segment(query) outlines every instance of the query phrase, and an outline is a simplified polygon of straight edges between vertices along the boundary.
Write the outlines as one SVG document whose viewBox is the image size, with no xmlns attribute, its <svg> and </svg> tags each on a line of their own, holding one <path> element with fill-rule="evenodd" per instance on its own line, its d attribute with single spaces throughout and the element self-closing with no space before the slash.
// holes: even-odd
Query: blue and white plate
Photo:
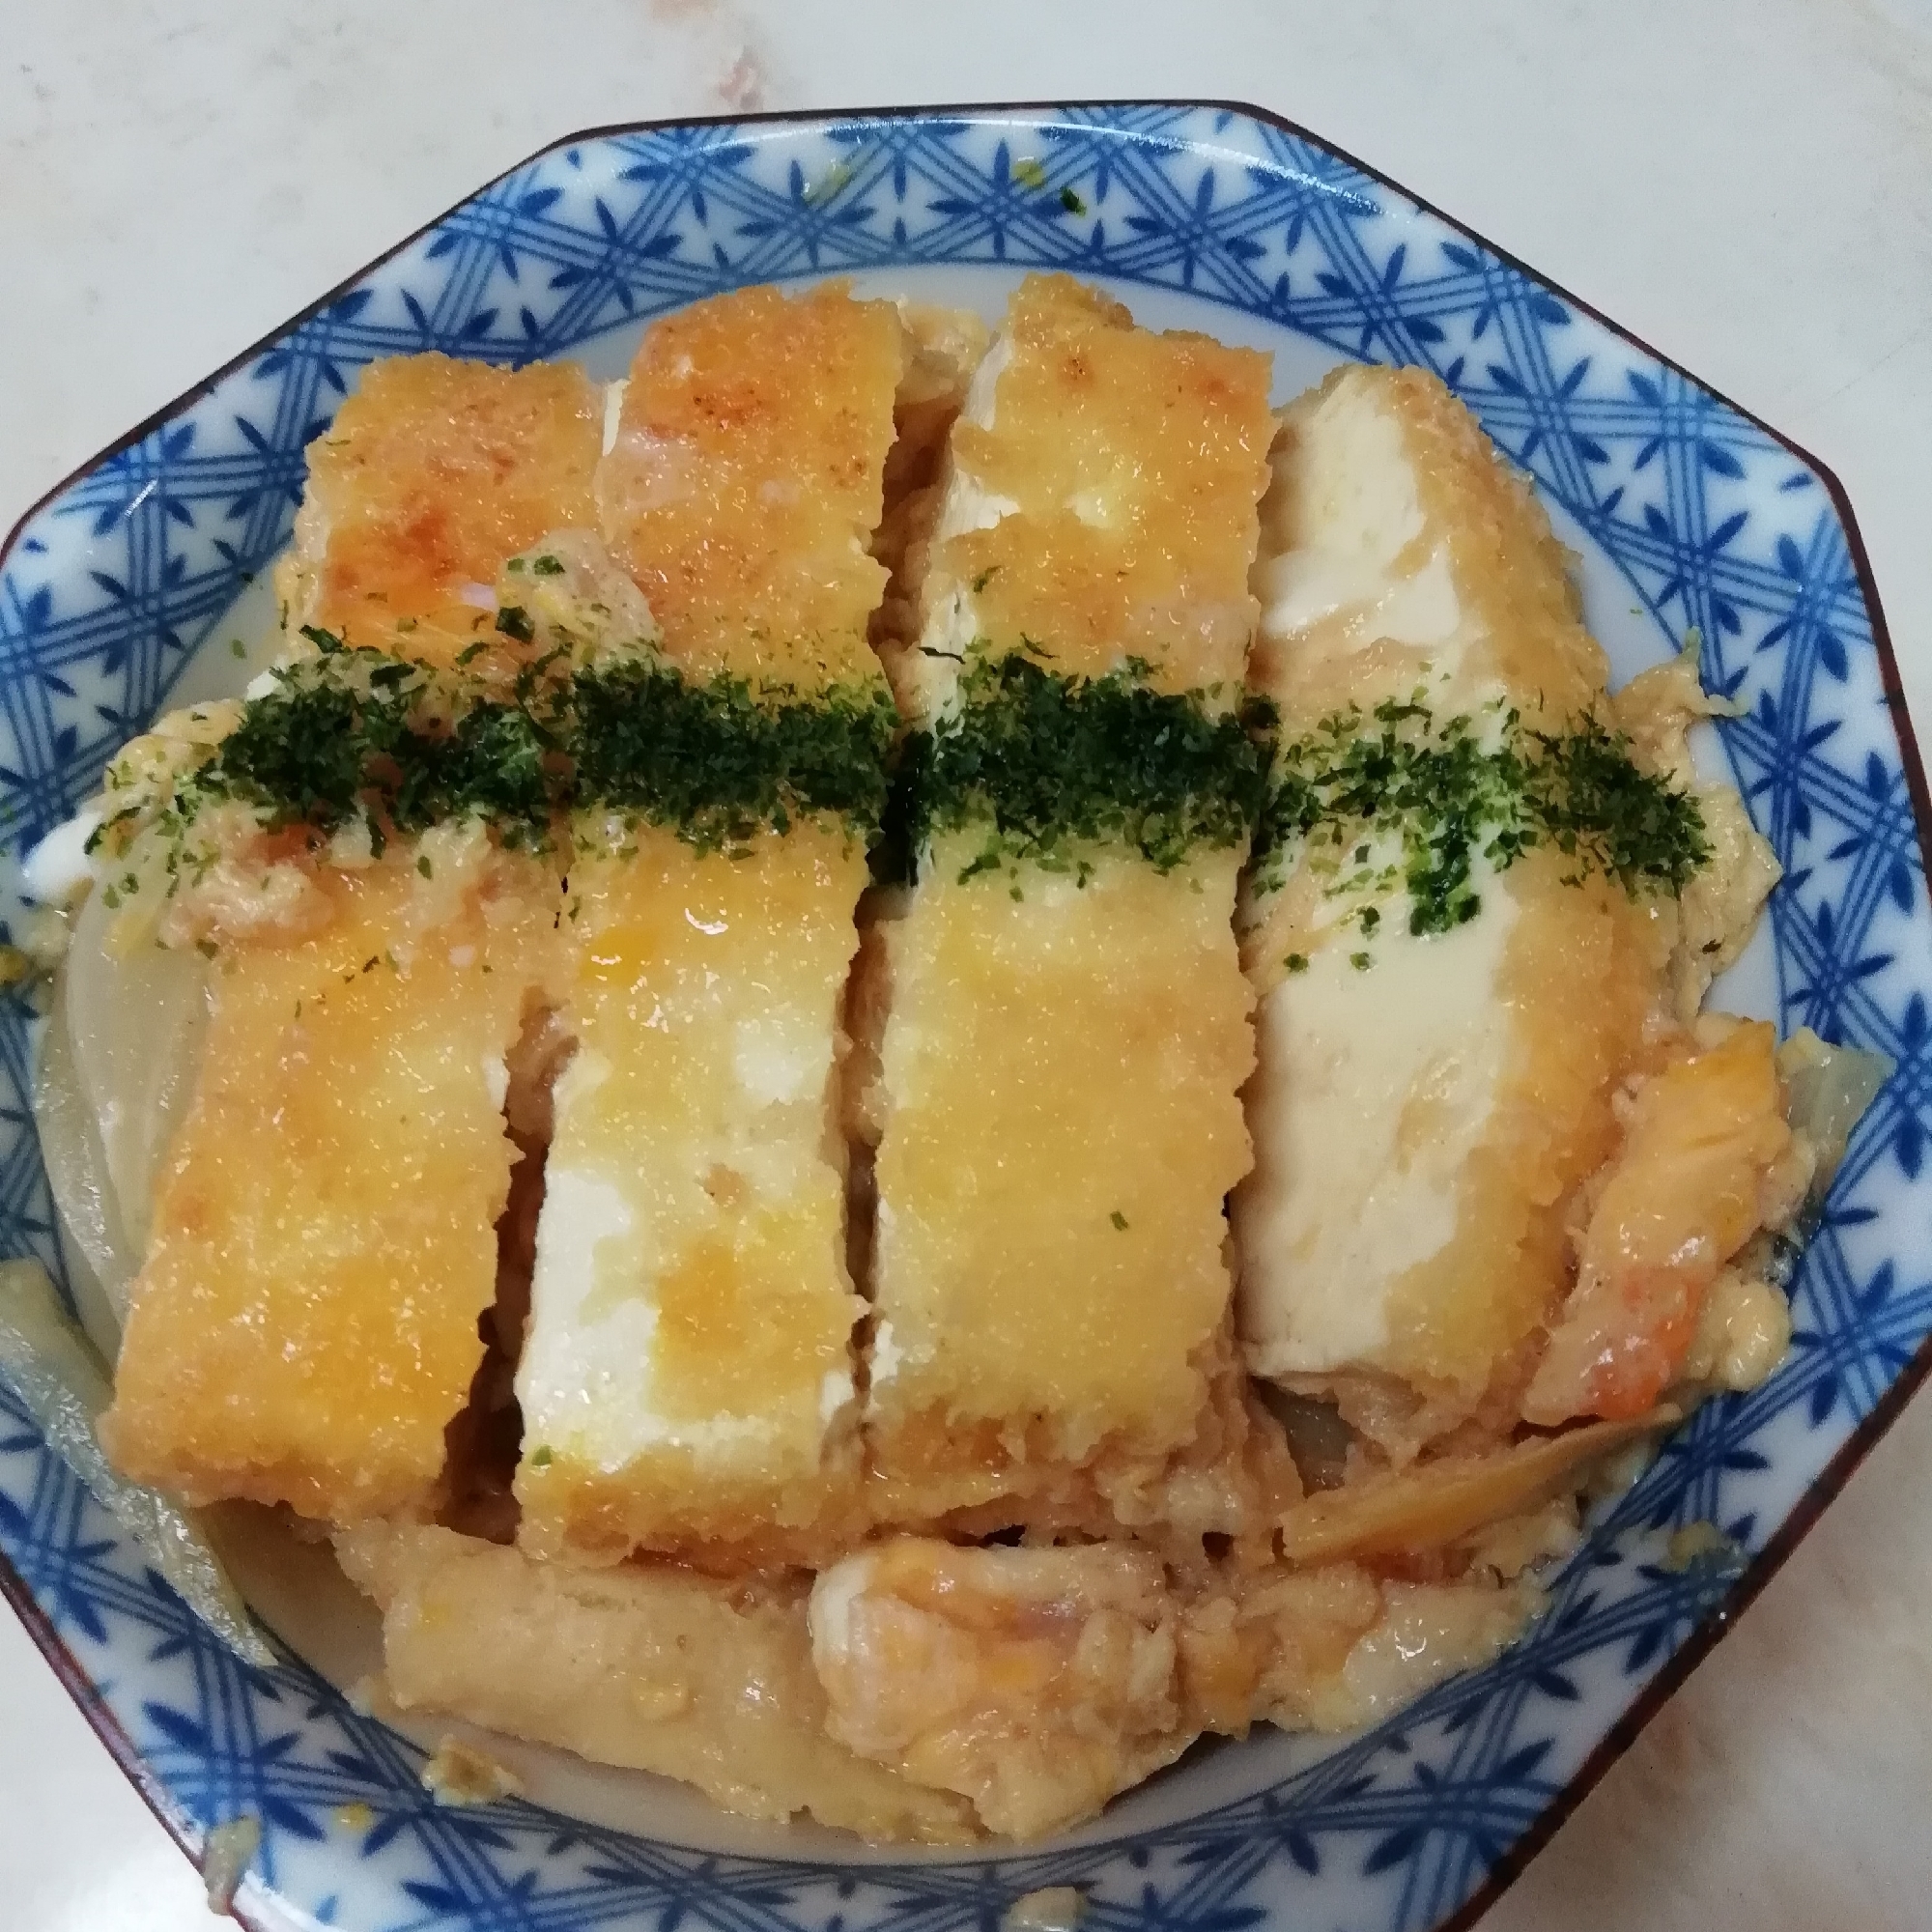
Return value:
<svg viewBox="0 0 1932 1932">
<path fill-rule="evenodd" d="M 769 118 L 606 131 L 563 142 L 493 183 L 108 450 L 26 517 L 0 558 L 0 832 L 12 856 L 84 799 L 114 748 L 182 692 L 212 687 L 292 526 L 303 453 L 370 357 L 431 349 L 505 362 L 576 355 L 600 376 L 620 373 L 648 317 L 739 284 L 827 277 L 996 310 L 1023 270 L 1044 265 L 1108 284 L 1151 325 L 1183 324 L 1273 351 L 1281 399 L 1344 358 L 1424 364 L 1439 373 L 1537 484 L 1583 566 L 1591 621 L 1623 676 L 1701 632 L 1707 680 L 1747 707 L 1714 744 L 1787 868 L 1763 937 L 1722 992 L 1728 1004 L 1892 1056 L 1899 1070 L 1859 1130 L 1796 1284 L 1792 1356 L 1766 1387 L 1703 1407 L 1554 1583 L 1551 1612 L 1518 1649 L 1352 1741 L 1257 1739 L 1198 1753 L 1067 1841 L 1016 1856 L 888 1858 L 827 1833 L 746 1827 L 652 1779 L 525 1760 L 532 1798 L 462 1812 L 433 1807 L 418 1785 L 419 1745 L 355 1709 L 338 1688 L 367 1632 L 299 1633 L 303 1589 L 281 1589 L 267 1614 L 303 1652 L 259 1674 L 213 1643 L 0 1394 L 0 1584 L 117 1758 L 191 1854 L 216 1823 L 252 1814 L 263 1838 L 237 1908 L 247 1920 L 402 1932 L 673 1927 L 686 1918 L 727 1932 L 989 1932 L 1016 1894 L 1076 1884 L 1101 1932 L 1236 1932 L 1250 1925 L 1406 1932 L 1470 1923 L 1766 1580 L 1932 1365 L 1922 1232 L 1931 1220 L 1925 786 L 1851 508 L 1819 464 L 1590 310 L 1357 163 L 1253 108 L 1100 105 Z M 32 1017 L 12 1002 L 0 1013 L 0 1249 L 65 1264 L 29 1114 Z M 1675 1571 L 1660 1561 L 1674 1524 L 1715 1520 L 1741 1553 Z"/>
</svg>

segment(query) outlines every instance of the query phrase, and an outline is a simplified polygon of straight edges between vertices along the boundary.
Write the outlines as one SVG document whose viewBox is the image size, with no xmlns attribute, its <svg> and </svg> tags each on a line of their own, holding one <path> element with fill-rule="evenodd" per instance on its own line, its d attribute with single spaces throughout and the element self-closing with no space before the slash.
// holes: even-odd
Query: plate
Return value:
<svg viewBox="0 0 1932 1932">
<path fill-rule="evenodd" d="M 1423 363 L 1439 373 L 1536 484 L 1581 564 L 1589 617 L 1621 678 L 1701 634 L 1707 681 L 1742 705 L 1702 750 L 1729 771 L 1787 869 L 1757 943 L 1719 992 L 1724 1005 L 1891 1055 L 1900 1069 L 1859 1129 L 1793 1288 L 1797 1330 L 1789 1361 L 1763 1388 L 1703 1406 L 1554 1580 L 1549 1614 L 1505 1657 L 1348 1741 L 1257 1737 L 1198 1751 L 1074 1836 L 1018 1854 L 888 1856 L 824 1833 L 744 1826 L 643 1777 L 539 1778 L 532 1801 L 439 1809 L 417 1784 L 421 1746 L 357 1709 L 295 1645 L 271 1672 L 244 1667 L 210 1639 L 0 1393 L 0 1585 L 120 1763 L 192 1856 L 212 1826 L 247 1813 L 263 1836 L 236 1908 L 245 1922 L 415 1931 L 711 1925 L 724 1932 L 990 1932 L 1017 1895 L 1075 1884 L 1105 1932 L 1235 1932 L 1260 1925 L 1416 1932 L 1469 1924 L 1766 1581 L 1932 1365 L 1932 1292 L 1918 1259 L 1931 1208 L 1926 1056 L 1932 949 L 1921 838 L 1932 814 L 1869 571 L 1844 494 L 1816 461 L 1573 298 L 1316 137 L 1251 107 L 1164 103 L 914 110 L 612 128 L 563 140 L 488 185 L 107 450 L 28 514 L 0 554 L 0 831 L 8 849 L 2 916 L 18 924 L 17 854 L 87 796 L 111 752 L 170 702 L 234 683 L 229 639 L 267 618 L 265 569 L 289 536 L 308 442 L 371 357 L 429 349 L 506 362 L 575 355 L 599 376 L 619 375 L 650 316 L 739 284 L 851 275 L 862 293 L 908 293 L 994 311 L 1026 269 L 1058 267 L 1113 288 L 1147 325 L 1195 327 L 1274 352 L 1280 401 L 1342 359 Z M 67 1270 L 29 1117 L 33 1018 L 13 999 L 0 1011 L 0 1247 Z M 1671 1563 L 1672 1530 L 1714 1521 L 1730 1549 Z"/>
</svg>

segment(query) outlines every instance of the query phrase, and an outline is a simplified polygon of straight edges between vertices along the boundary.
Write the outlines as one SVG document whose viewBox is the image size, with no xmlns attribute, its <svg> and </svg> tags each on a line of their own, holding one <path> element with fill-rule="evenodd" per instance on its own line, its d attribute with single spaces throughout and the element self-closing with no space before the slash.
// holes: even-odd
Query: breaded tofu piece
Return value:
<svg viewBox="0 0 1932 1932">
<path fill-rule="evenodd" d="M 216 967 L 199 1087 L 157 1186 L 151 1247 L 136 1282 L 102 1439 L 122 1471 L 201 1502 L 229 1497 L 292 1505 L 299 1514 L 344 1521 L 423 1505 L 444 1465 L 444 1427 L 463 1406 L 482 1350 L 476 1322 L 495 1293 L 499 1216 L 515 1153 L 501 1117 L 505 1060 L 524 1023 L 526 988 L 542 978 L 556 898 L 554 877 L 532 861 L 491 867 L 488 892 L 432 888 L 399 846 L 365 870 L 319 873 L 327 920 L 303 937 L 231 947 Z"/>
<path fill-rule="evenodd" d="M 1156 690 L 1185 692 L 1239 683 L 1256 615 L 1246 578 L 1254 554 L 1256 497 L 1264 486 L 1268 357 L 1188 332 L 1158 334 L 1135 327 L 1126 308 L 1065 276 L 1032 274 L 1016 293 L 949 440 L 950 470 L 924 569 L 922 648 L 907 710 L 923 724 L 948 709 L 960 669 L 955 655 L 977 640 L 996 660 L 1027 645 L 1060 673 L 1099 678 L 1138 657 Z"/>
<path fill-rule="evenodd" d="M 1565 1219 L 1575 1191 L 1616 1145 L 1611 1097 L 1659 1014 L 1673 920 L 1601 877 L 1572 883 L 1573 864 L 1546 845 L 1500 873 L 1476 854 L 1477 916 L 1446 932 L 1412 936 L 1406 889 L 1371 894 L 1378 922 L 1365 938 L 1359 897 L 1331 892 L 1314 852 L 1244 909 L 1244 955 L 1258 997 L 1258 1069 L 1247 1095 L 1256 1167 L 1233 1202 L 1240 1260 L 1239 1329 L 1257 1375 L 1341 1396 L 1345 1414 L 1402 1456 L 1486 1403 L 1513 1416 L 1537 1336 L 1567 1280 Z M 1341 712 L 1420 693 L 1435 717 L 1491 719 L 1510 705 L 1533 727 L 1559 732 L 1603 703 L 1606 662 L 1583 627 L 1561 550 L 1533 496 L 1441 384 L 1422 371 L 1348 368 L 1284 413 L 1255 581 L 1264 605 L 1249 686 L 1277 704 L 1288 739 Z"/>
<path fill-rule="evenodd" d="M 855 301 L 841 284 L 827 284 L 789 298 L 773 287 L 757 287 L 694 304 L 651 325 L 633 363 L 611 449 L 598 469 L 596 489 L 606 539 L 649 600 L 675 662 L 698 679 L 723 671 L 813 688 L 875 677 L 865 623 L 881 600 L 887 571 L 870 554 L 869 540 L 879 522 L 894 399 L 907 356 L 902 327 L 892 303 Z"/>
<path fill-rule="evenodd" d="M 535 1552 L 617 1559 L 637 1547 L 676 1548 L 811 1524 L 853 1471 L 853 1328 L 862 1309 L 844 1266 L 843 1150 L 832 1128 L 839 1003 L 857 940 L 852 912 L 866 877 L 864 849 L 839 829 L 805 824 L 759 839 L 745 860 L 697 853 L 667 831 L 639 830 L 634 855 L 579 847 L 571 867 L 570 963 L 560 1014 L 579 1045 L 557 1083 L 528 1331 L 517 1381 L 525 1417 L 523 1542 Z"/>
<path fill-rule="evenodd" d="M 559 526 L 595 527 L 591 482 L 601 449 L 604 399 L 575 363 L 535 363 L 514 371 L 431 353 L 370 363 L 329 428 L 307 449 L 307 484 L 291 551 L 277 569 L 277 582 L 291 637 L 305 625 L 329 631 L 349 642 L 444 667 L 480 639 L 497 648 L 492 589 L 503 561 Z"/>
<path fill-rule="evenodd" d="M 967 833 L 938 840 L 909 913 L 887 928 L 893 1000 L 880 1062 L 884 1130 L 876 1164 L 875 1307 L 867 1434 L 882 1515 L 909 1522 L 1033 1492 L 1068 1464 L 1161 1457 L 1190 1440 L 1208 1393 L 1206 1357 L 1229 1301 L 1223 1198 L 1248 1166 L 1238 1092 L 1253 1064 L 1248 1003 L 1230 927 L 1240 853 L 1206 853 L 1164 876 L 1135 854 L 1099 857 L 1083 886 L 1070 874 L 1027 873 L 1019 904 L 1000 871 L 957 879 L 979 843 Z"/>
<path fill-rule="evenodd" d="M 804 1580 L 720 1582 L 672 1566 L 630 1565 L 605 1572 L 534 1563 L 517 1551 L 437 1528 L 372 1524 L 338 1535 L 335 1548 L 349 1576 L 383 1607 L 385 1687 L 403 1710 L 449 1714 L 516 1737 L 567 1748 L 590 1760 L 683 1779 L 738 1815 L 782 1821 L 802 1812 L 872 1840 L 960 1844 L 979 1836 L 969 1804 L 860 1757 L 825 1732 L 826 1698 L 811 1665 Z"/>
<path fill-rule="evenodd" d="M 904 915 L 884 926 L 890 1005 L 870 1110 L 879 1122 L 872 1358 L 867 1433 L 878 1510 L 908 1524 L 1011 1495 L 1016 1511 L 1069 1467 L 1103 1464 L 1128 1482 L 1192 1438 L 1207 1397 L 1206 1364 L 1229 1299 L 1222 1200 L 1249 1164 L 1237 1092 L 1251 1065 L 1249 1004 L 1230 925 L 1241 850 L 1199 850 L 1164 873 L 1124 844 L 1083 852 L 1083 867 L 971 870 L 984 835 L 971 825 L 934 839 Z M 995 660 L 1022 647 L 1045 670 L 1096 679 L 1137 661 L 1156 689 L 1237 696 L 1253 607 L 1246 589 L 1269 435 L 1266 358 L 1192 336 L 1136 330 L 1124 309 L 1062 277 L 1025 282 L 952 433 L 949 474 L 928 554 L 920 650 L 900 665 L 900 697 L 924 724 L 957 706 L 961 652 L 975 640 Z"/>
<path fill-rule="evenodd" d="M 570 968 L 560 1010 L 581 1047 L 559 1083 L 527 1337 L 519 1374 L 526 1446 L 518 1479 L 526 1548 L 595 1560 L 710 1543 L 773 1547 L 851 1503 L 857 1483 L 852 1332 L 862 1309 L 844 1260 L 845 1147 L 838 1129 L 838 1020 L 867 871 L 863 836 L 827 821 L 762 831 L 735 851 L 699 851 L 670 829 L 583 812 L 571 869 Z M 698 684 L 721 672 L 814 697 L 883 701 L 883 674 L 865 639 L 886 574 L 865 552 L 877 522 L 902 353 L 895 309 L 823 289 L 793 301 L 760 288 L 701 304 L 654 325 L 639 349 L 599 495 L 610 543 L 653 602 L 664 657 Z"/>
<path fill-rule="evenodd" d="M 202 897 L 234 871 L 199 1087 L 158 1194 L 153 1240 L 135 1293 L 108 1437 L 127 1470 L 199 1499 L 243 1496 L 342 1520 L 424 1505 L 443 1464 L 443 1428 L 463 1406 L 482 1349 L 476 1320 L 496 1290 L 497 1234 L 514 1151 L 501 1119 L 505 1060 L 552 966 L 559 897 L 547 863 L 490 852 L 487 837 L 446 827 L 363 869 L 338 869 L 332 850 L 308 883 L 287 872 L 302 902 L 289 911 L 226 860 L 194 892 Z M 510 556 L 559 526 L 592 522 L 591 475 L 601 445 L 601 398 L 574 365 L 538 365 L 515 373 L 429 354 L 371 364 L 330 430 L 310 448 L 308 488 L 281 582 L 291 638 L 306 623 L 400 657 L 445 667 L 480 637 L 508 660 L 524 646 L 493 630 L 497 577 Z"/>
</svg>

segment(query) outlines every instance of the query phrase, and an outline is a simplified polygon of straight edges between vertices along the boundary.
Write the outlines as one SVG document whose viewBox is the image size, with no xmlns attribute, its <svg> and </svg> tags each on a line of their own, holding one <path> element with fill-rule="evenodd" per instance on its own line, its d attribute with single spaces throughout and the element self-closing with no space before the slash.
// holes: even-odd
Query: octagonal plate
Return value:
<svg viewBox="0 0 1932 1932">
<path fill-rule="evenodd" d="M 252 1814 L 263 1838 L 237 1909 L 247 1921 L 407 1932 L 710 1926 L 725 1932 L 981 1932 L 1014 1896 L 1046 1884 L 1083 1887 L 1089 1927 L 1120 1932 L 1226 1932 L 1260 1924 L 1401 1932 L 1469 1923 L 1776 1567 L 1927 1370 L 1932 1299 L 1917 1234 L 1928 1224 L 1926 1007 L 1932 950 L 1921 842 L 1926 794 L 1868 570 L 1843 493 L 1815 461 L 1592 311 L 1355 161 L 1252 107 L 1111 104 L 904 111 L 603 129 L 562 142 L 494 182 L 102 454 L 27 515 L 0 555 L 0 827 L 9 861 L 87 796 L 112 751 L 170 701 L 234 681 L 230 636 L 267 627 L 262 573 L 290 534 L 303 454 L 370 357 L 431 349 L 504 362 L 567 355 L 618 375 L 649 317 L 728 287 L 850 275 L 864 293 L 910 293 L 996 311 L 1022 271 L 1051 266 L 1107 284 L 1152 326 L 1187 325 L 1274 352 L 1280 401 L 1343 358 L 1422 363 L 1438 372 L 1536 484 L 1583 566 L 1589 619 L 1624 676 L 1701 632 L 1707 681 L 1745 706 L 1705 750 L 1730 771 L 1787 869 L 1759 942 L 1722 990 L 1728 1004 L 1892 1055 L 1899 1071 L 1859 1130 L 1796 1282 L 1793 1352 L 1767 1386 L 1701 1408 L 1554 1582 L 1550 1613 L 1508 1655 L 1350 1741 L 1275 1738 L 1202 1750 L 1065 1842 L 969 1858 L 891 1858 L 824 1833 L 744 1827 L 650 1779 L 592 1772 L 538 1777 L 535 1802 L 440 1810 L 419 1788 L 420 1747 L 356 1709 L 301 1653 L 256 1673 L 215 1645 L 0 1393 L 0 1584 L 120 1762 L 191 1854 L 215 1823 Z M 0 1248 L 67 1268 L 28 1113 L 33 1019 L 13 1000 L 0 1007 Z M 1739 1552 L 1674 1571 L 1659 1561 L 1674 1525 L 1717 1522 Z"/>
</svg>

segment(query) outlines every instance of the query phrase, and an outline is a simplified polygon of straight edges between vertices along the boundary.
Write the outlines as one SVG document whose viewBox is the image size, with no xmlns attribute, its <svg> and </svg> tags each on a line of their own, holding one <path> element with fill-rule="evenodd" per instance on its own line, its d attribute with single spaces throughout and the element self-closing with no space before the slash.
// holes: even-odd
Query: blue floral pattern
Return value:
<svg viewBox="0 0 1932 1932">
<path fill-rule="evenodd" d="M 1901 748 L 1877 611 L 1836 487 L 1805 456 L 1521 268 L 1303 134 L 1235 109 L 1104 106 L 672 127 L 578 139 L 512 171 L 93 465 L 28 516 L 0 565 L 0 833 L 14 855 L 85 798 L 113 749 L 153 716 L 237 597 L 289 537 L 303 453 L 370 357 L 428 349 L 509 362 L 574 353 L 613 371 L 648 316 L 753 280 L 945 271 L 988 296 L 1035 265 L 1103 278 L 1163 321 L 1177 306 L 1309 372 L 1341 357 L 1422 363 L 1439 372 L 1546 496 L 1591 566 L 1627 597 L 1649 658 L 1699 631 L 1707 679 L 1743 706 L 1720 729 L 1724 755 L 1788 873 L 1772 905 L 1776 1017 L 1892 1055 L 1899 1069 L 1858 1133 L 1796 1281 L 1793 1356 L 1766 1387 L 1702 1408 L 1555 1582 L 1550 1612 L 1517 1650 L 1359 1738 L 1260 1759 L 1236 1747 L 1178 1775 L 1159 1823 L 1024 1855 L 904 1863 L 724 1856 L 582 1825 L 518 1802 L 456 1812 L 426 1802 L 415 1747 L 354 1710 L 298 1659 L 258 1673 L 213 1643 L 0 1395 L 0 1580 L 109 1743 L 186 1844 L 244 1811 L 263 1824 L 253 1877 L 320 1922 L 390 1931 L 711 1925 L 721 1932 L 990 1932 L 1016 1893 L 1076 1883 L 1104 1932 L 1232 1932 L 1262 1923 L 1422 1932 L 1470 1911 L 1600 1750 L 1747 1595 L 1926 1365 L 1932 1292 L 1918 1257 L 1928 1208 L 1928 923 L 1917 758 Z M 64 1263 L 30 1120 L 31 1016 L 14 1002 L 0 1011 L 0 1249 Z M 1672 1525 L 1718 1522 L 1739 1552 L 1673 1570 L 1660 1560 Z"/>
</svg>

